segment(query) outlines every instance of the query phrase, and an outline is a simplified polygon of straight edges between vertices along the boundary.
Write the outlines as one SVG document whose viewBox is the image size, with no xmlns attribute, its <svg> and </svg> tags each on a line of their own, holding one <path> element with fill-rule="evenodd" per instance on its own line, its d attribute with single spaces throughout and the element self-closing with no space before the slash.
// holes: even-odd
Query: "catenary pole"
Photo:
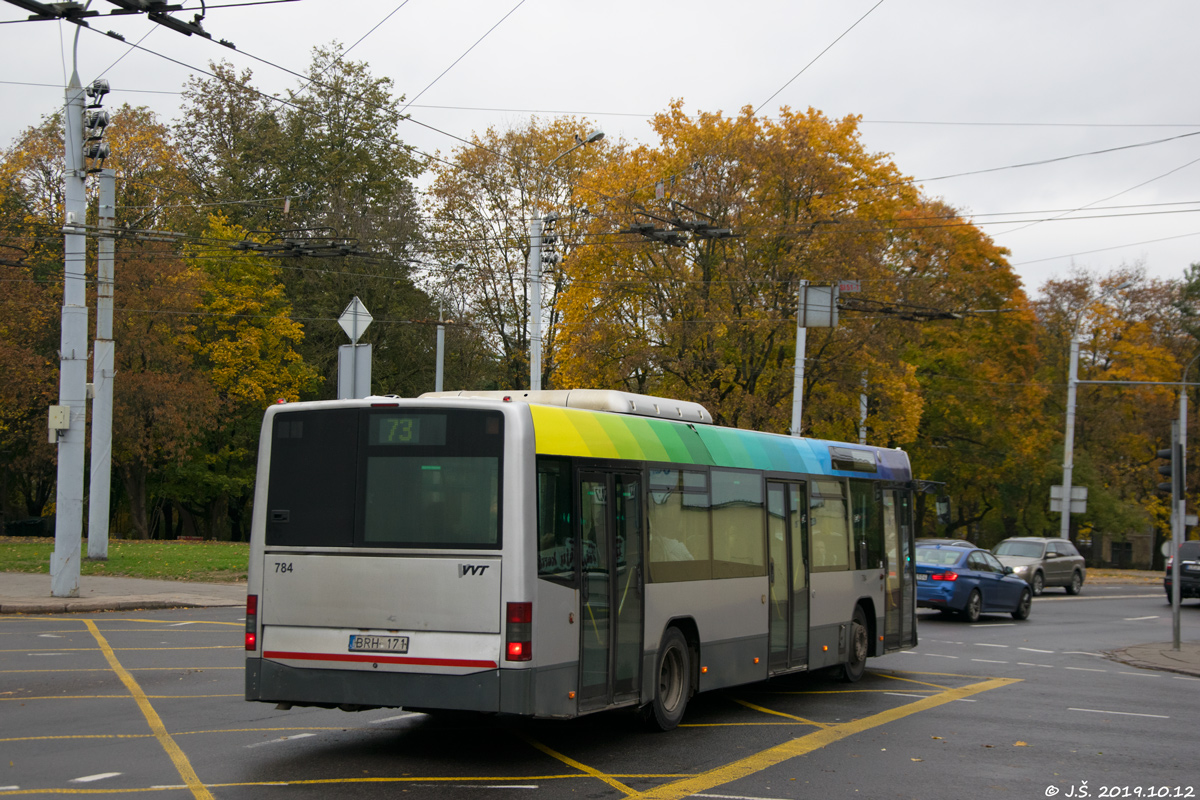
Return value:
<svg viewBox="0 0 1200 800">
<path fill-rule="evenodd" d="M 543 220 L 539 212 L 535 210 L 534 218 L 531 223 L 530 232 L 530 250 L 527 264 L 530 292 L 530 391 L 537 391 L 541 390 L 541 366 L 542 268 L 541 254 L 543 225 Z"/>
<path fill-rule="evenodd" d="M 112 438 L 113 381 L 115 373 L 115 348 L 113 338 L 114 264 L 115 170 L 102 169 L 99 174 L 97 300 L 96 338 L 93 347 L 92 437 L 89 491 L 88 558 L 95 560 L 107 559 L 108 555 Z"/>
<path fill-rule="evenodd" d="M 59 405 L 68 407 L 69 426 L 57 432 L 57 470 L 55 548 L 50 558 L 51 594 L 56 597 L 78 597 L 82 529 L 85 444 L 88 310 L 86 306 L 86 237 L 84 231 L 86 201 L 84 188 L 83 139 L 84 90 L 80 83 L 77 70 L 74 66 L 66 92 L 64 196 L 65 215 L 64 234 L 64 298 L 61 320 Z"/>
<path fill-rule="evenodd" d="M 800 437 L 801 430 L 806 349 L 806 297 L 805 288 L 808 284 L 808 280 L 799 280 L 798 307 L 794 371 L 792 411 L 790 435 Z"/>
</svg>

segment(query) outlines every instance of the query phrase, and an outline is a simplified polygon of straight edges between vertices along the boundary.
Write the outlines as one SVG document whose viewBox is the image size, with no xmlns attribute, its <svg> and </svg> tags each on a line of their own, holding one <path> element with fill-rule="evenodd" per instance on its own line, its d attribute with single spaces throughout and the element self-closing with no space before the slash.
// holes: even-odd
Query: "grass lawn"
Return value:
<svg viewBox="0 0 1200 800">
<path fill-rule="evenodd" d="M 110 540 L 107 561 L 88 561 L 87 556 L 87 538 L 82 543 L 81 574 L 86 575 L 115 576 L 218 582 L 246 580 L 248 558 L 248 543 L 175 541 Z M 0 571 L 39 573 L 49 574 L 49 559 L 54 546 L 53 538 L 29 537 L 0 537 Z"/>
</svg>

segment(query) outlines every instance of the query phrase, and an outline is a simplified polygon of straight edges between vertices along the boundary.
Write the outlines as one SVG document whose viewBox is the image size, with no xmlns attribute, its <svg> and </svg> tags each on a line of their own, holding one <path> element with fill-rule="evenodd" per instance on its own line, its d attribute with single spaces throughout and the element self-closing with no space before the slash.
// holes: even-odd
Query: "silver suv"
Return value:
<svg viewBox="0 0 1200 800">
<path fill-rule="evenodd" d="M 1026 580 L 1035 596 L 1041 595 L 1045 586 L 1064 586 L 1067 594 L 1074 595 L 1080 592 L 1086 576 L 1085 560 L 1070 541 L 1061 538 L 1017 537 L 1004 540 L 991 550 L 1003 564 L 1013 568 L 1014 574 Z"/>
</svg>

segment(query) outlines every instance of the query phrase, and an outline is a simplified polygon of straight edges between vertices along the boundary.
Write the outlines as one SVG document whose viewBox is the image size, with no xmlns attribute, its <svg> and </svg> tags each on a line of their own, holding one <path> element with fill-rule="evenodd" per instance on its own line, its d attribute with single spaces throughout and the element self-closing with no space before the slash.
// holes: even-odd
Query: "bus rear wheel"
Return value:
<svg viewBox="0 0 1200 800">
<path fill-rule="evenodd" d="M 856 606 L 851 623 L 849 646 L 849 661 L 843 665 L 843 680 L 852 683 L 861 679 L 865 672 L 865 668 L 869 650 L 869 640 L 866 615 L 861 606 Z"/>
<path fill-rule="evenodd" d="M 644 718 L 652 729 L 666 731 L 674 729 L 682 719 L 691 693 L 691 676 L 690 651 L 685 638 L 677 628 L 671 627 L 665 632 L 658 654 L 654 698 L 644 709 Z"/>
</svg>

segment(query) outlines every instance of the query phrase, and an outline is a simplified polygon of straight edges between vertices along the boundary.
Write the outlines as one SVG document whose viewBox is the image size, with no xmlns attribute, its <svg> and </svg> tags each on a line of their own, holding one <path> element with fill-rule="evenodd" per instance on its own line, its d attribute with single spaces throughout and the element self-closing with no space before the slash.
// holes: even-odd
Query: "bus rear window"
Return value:
<svg viewBox="0 0 1200 800">
<path fill-rule="evenodd" d="M 267 545 L 294 546 L 430 548 L 498 548 L 501 542 L 500 517 L 502 488 L 503 416 L 482 410 L 384 409 L 330 409 L 277 413 L 273 430 L 268 499 Z"/>
</svg>

